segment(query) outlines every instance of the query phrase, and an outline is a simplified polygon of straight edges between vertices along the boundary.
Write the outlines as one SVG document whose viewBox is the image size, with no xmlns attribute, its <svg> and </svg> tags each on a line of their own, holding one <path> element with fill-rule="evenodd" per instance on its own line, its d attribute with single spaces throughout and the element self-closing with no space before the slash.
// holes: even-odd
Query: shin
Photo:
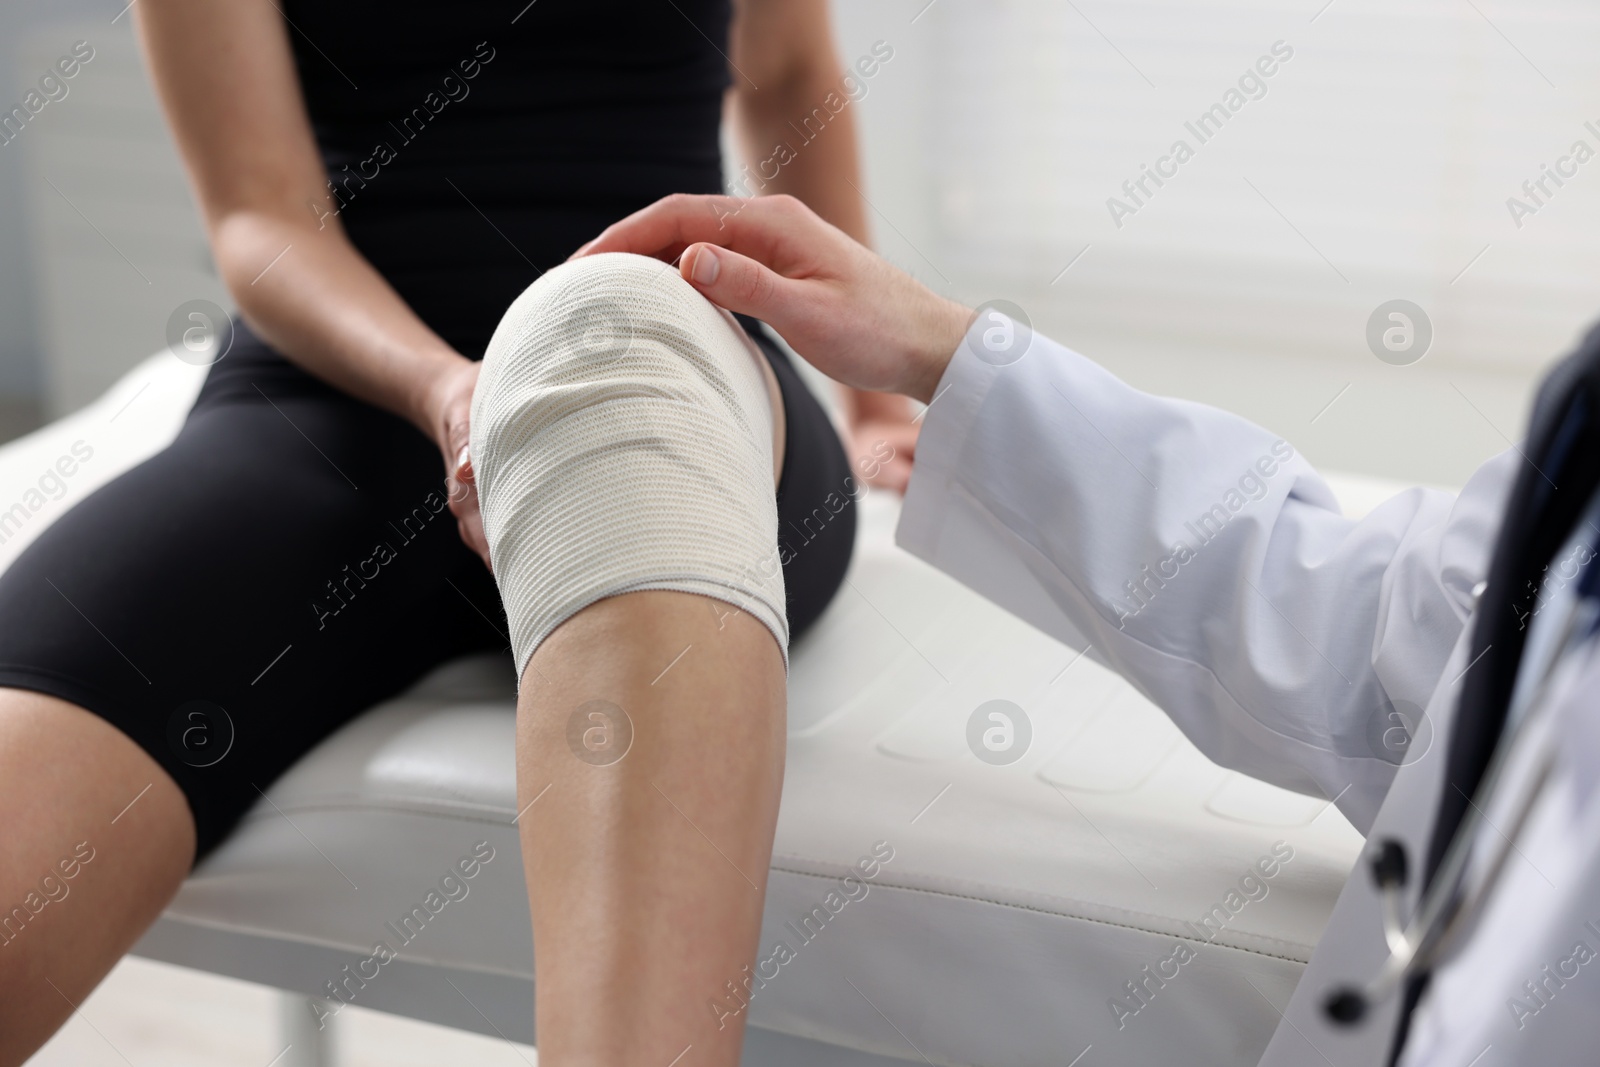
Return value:
<svg viewBox="0 0 1600 1067">
<path fill-rule="evenodd" d="M 659 264 L 630 257 L 595 257 L 551 272 L 520 298 L 495 335 L 474 402 L 472 447 L 486 529 L 519 664 L 518 808 L 536 949 L 537 1027 L 541 1061 L 554 1067 L 633 1063 L 736 1065 L 747 1011 L 730 1009 L 729 990 L 755 955 L 783 770 L 785 617 L 781 570 L 770 566 L 777 534 L 772 479 L 772 412 L 757 360 L 739 328 Z"/>
</svg>

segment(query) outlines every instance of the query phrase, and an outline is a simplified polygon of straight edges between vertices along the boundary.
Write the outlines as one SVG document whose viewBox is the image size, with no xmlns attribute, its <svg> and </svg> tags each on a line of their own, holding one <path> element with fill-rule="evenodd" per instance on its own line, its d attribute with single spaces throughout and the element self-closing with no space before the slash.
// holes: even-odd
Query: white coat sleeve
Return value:
<svg viewBox="0 0 1600 1067">
<path fill-rule="evenodd" d="M 1407 747 L 1405 740 L 1425 707 L 1472 607 L 1472 590 L 1484 575 L 1501 508 L 1521 457 L 1513 450 L 1486 462 L 1459 496 L 1421 488 L 1404 491 L 1358 521 L 1344 517 L 1327 485 L 1289 443 L 1241 418 L 1210 406 L 1142 394 L 1091 361 L 1036 334 L 1020 360 L 1000 367 L 978 357 L 976 324 L 943 377 L 926 417 L 897 536 L 900 545 L 1030 623 L 1114 668 L 1160 707 L 1209 758 L 1224 766 L 1284 787 L 1334 800 L 1358 830 L 1367 831 Z"/>
</svg>

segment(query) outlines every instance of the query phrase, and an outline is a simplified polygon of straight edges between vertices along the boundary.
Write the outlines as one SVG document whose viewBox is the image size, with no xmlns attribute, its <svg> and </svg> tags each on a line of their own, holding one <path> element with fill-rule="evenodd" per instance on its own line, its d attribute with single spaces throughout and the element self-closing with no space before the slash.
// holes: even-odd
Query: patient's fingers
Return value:
<svg viewBox="0 0 1600 1067">
<path fill-rule="evenodd" d="M 477 554 L 492 571 L 490 558 L 477 491 L 475 474 L 468 451 L 464 446 L 455 469 L 447 473 L 446 482 L 450 510 L 457 520 L 458 532 L 464 543 Z"/>
<path fill-rule="evenodd" d="M 916 442 L 920 427 L 915 424 L 888 420 L 868 419 L 850 427 L 847 438 L 852 464 L 863 480 L 872 486 L 904 493 L 909 482 L 914 464 Z"/>
</svg>

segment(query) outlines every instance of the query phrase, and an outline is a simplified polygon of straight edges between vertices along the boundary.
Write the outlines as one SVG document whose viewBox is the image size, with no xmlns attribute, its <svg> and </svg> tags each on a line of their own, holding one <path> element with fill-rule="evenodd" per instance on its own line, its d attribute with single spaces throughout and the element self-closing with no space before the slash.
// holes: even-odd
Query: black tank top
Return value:
<svg viewBox="0 0 1600 1067">
<path fill-rule="evenodd" d="M 719 129 L 722 96 L 729 82 L 727 47 L 731 0 L 459 0 L 443 5 L 410 0 L 283 0 L 307 107 L 346 230 L 354 243 L 431 327 L 469 358 L 479 358 L 503 310 L 525 286 L 611 222 L 668 193 L 720 191 Z"/>
</svg>

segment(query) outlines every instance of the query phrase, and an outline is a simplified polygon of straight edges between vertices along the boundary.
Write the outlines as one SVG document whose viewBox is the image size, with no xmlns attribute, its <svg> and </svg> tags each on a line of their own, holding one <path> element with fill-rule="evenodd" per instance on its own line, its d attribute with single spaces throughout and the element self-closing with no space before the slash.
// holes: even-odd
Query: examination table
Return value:
<svg viewBox="0 0 1600 1067">
<path fill-rule="evenodd" d="M 1086 657 L 1034 631 L 893 546 L 896 498 L 881 492 L 861 500 L 859 550 L 847 584 L 819 624 L 792 651 L 787 768 L 747 1040 L 746 1064 L 863 1067 L 903 1061 L 1004 1066 L 1253 1065 L 1271 1035 L 1362 842 L 1328 799 L 1295 795 L 1214 766 L 1134 689 Z M 327 999 L 334 982 L 354 1004 L 531 1043 L 533 953 L 514 817 L 514 682 L 508 654 L 457 661 L 342 728 L 274 784 L 232 837 L 196 870 L 164 916 L 133 950 L 142 956 Z M 163 446 L 176 432 L 205 372 L 163 352 L 135 368 L 94 405 L 0 449 L 0 567 L 77 499 Z M 979 759 L 968 723 L 978 706 L 998 699 L 1020 706 L 1032 731 L 1023 756 L 1010 764 Z M 415 911 L 479 841 L 493 850 L 460 899 Z M 94 449 L 56 500 L 27 492 L 80 439 Z M 396 959 L 377 965 L 366 960 L 408 915 L 407 940 Z M 876 855 L 872 877 L 840 885 L 861 858 Z M 740 1010 L 742 991 L 708 991 L 723 1007 Z M 724 863 L 708 844 L 708 868 Z"/>
</svg>

